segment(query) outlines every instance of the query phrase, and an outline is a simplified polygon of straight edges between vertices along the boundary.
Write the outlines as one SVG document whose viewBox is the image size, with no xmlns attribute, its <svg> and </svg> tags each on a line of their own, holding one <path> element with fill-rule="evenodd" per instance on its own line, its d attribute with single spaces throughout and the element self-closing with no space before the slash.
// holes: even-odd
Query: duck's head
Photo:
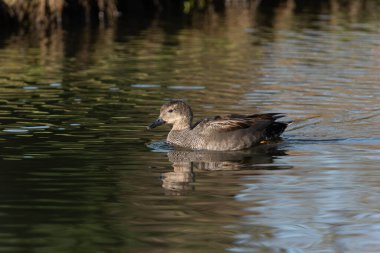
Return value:
<svg viewBox="0 0 380 253">
<path fill-rule="evenodd" d="M 151 129 L 164 124 L 173 124 L 173 130 L 181 130 L 186 129 L 191 127 L 191 123 L 193 115 L 190 106 L 184 102 L 180 100 L 173 100 L 161 106 L 160 113 L 160 117 L 146 128 Z"/>
</svg>

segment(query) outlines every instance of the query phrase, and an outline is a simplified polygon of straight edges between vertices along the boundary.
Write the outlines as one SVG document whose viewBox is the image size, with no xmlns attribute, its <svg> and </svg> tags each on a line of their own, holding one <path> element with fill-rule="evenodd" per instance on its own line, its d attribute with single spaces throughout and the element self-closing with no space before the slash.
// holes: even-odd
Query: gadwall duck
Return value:
<svg viewBox="0 0 380 253">
<path fill-rule="evenodd" d="M 258 144 L 278 138 L 289 124 L 275 121 L 285 115 L 274 113 L 246 115 L 240 115 L 234 114 L 203 119 L 192 125 L 193 114 L 190 106 L 186 103 L 180 100 L 174 100 L 162 105 L 159 118 L 146 128 L 151 129 L 166 123 L 173 125 L 167 137 L 168 144 L 175 146 L 199 150 L 213 150 L 217 151 L 236 150 L 246 149 Z"/>
</svg>

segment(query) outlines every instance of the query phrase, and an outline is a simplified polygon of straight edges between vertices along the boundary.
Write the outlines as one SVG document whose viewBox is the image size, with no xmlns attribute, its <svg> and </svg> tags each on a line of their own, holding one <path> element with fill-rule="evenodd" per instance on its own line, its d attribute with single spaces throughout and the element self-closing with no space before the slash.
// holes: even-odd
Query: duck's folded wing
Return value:
<svg viewBox="0 0 380 253">
<path fill-rule="evenodd" d="M 208 130 L 213 131 L 224 132 L 253 127 L 258 131 L 263 129 L 273 123 L 278 118 L 282 117 L 282 115 L 272 113 L 274 114 L 265 114 L 245 115 L 227 115 L 222 117 L 218 116 L 210 119 L 210 118 L 202 120 L 196 124 L 197 127 L 202 128 L 207 131 Z"/>
<path fill-rule="evenodd" d="M 248 128 L 252 125 L 248 122 L 243 120 L 235 119 L 220 119 L 216 120 L 212 120 L 206 122 L 202 122 L 201 126 L 205 128 L 205 129 L 209 129 L 215 131 L 230 131 L 240 129 Z"/>
<path fill-rule="evenodd" d="M 285 117 L 285 114 L 281 113 L 267 113 L 263 114 L 257 114 L 247 115 L 231 114 L 223 116 L 218 116 L 214 118 L 223 119 L 239 119 L 246 120 L 259 119 L 263 119 L 270 120 L 274 121 L 280 118 Z"/>
</svg>

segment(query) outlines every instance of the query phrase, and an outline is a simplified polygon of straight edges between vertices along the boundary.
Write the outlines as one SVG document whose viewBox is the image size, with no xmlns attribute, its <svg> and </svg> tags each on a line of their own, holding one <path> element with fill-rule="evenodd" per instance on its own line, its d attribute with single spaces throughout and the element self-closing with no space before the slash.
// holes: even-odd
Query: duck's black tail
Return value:
<svg viewBox="0 0 380 253">
<path fill-rule="evenodd" d="M 268 126 L 265 131 L 265 135 L 267 140 L 271 140 L 278 139 L 280 136 L 284 131 L 288 125 L 290 123 L 278 122 L 274 122 Z"/>
</svg>

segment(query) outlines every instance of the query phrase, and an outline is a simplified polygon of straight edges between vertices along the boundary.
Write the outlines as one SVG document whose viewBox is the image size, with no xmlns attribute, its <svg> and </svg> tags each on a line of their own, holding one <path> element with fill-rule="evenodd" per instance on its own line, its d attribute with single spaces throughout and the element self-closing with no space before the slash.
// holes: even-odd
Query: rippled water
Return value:
<svg viewBox="0 0 380 253">
<path fill-rule="evenodd" d="M 184 19 L 122 20 L 116 26 L 78 30 L 56 31 L 47 36 L 13 36 L 2 39 L 0 51 L 0 176 L 0 251 L 5 252 L 345 252 L 380 252 L 380 133 L 378 128 L 380 120 L 380 11 L 374 0 L 359 4 L 353 0 L 346 8 L 334 5 L 335 1 L 319 6 L 298 6 L 299 2 L 285 1 L 273 10 L 261 6 L 256 10 L 251 7 L 233 3 L 222 14 L 211 10 Z M 226 113 L 284 112 L 293 123 L 285 133 L 282 142 L 236 152 L 208 152 L 171 149 L 164 142 L 168 127 L 146 132 L 145 126 L 157 117 L 160 105 L 170 98 L 186 99 L 193 106 L 195 118 Z"/>
</svg>

